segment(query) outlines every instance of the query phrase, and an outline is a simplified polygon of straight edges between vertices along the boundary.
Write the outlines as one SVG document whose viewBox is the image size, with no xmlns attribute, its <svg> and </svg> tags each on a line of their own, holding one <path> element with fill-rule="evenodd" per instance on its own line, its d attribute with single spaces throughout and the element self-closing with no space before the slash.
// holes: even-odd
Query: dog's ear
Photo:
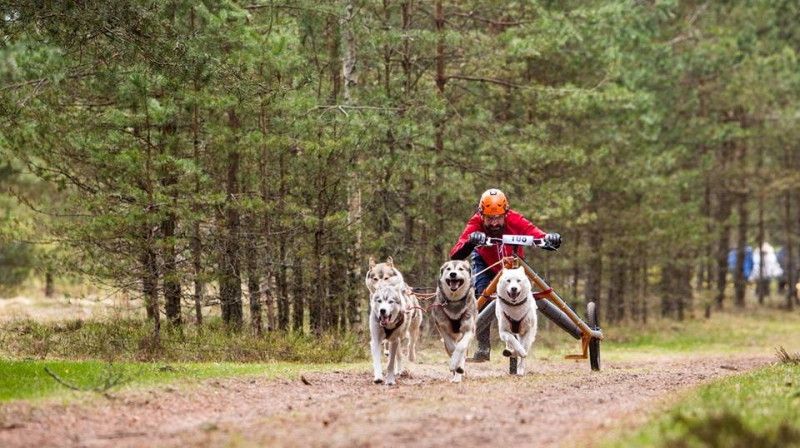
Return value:
<svg viewBox="0 0 800 448">
<path fill-rule="evenodd" d="M 368 261 L 370 269 L 374 268 L 376 264 L 374 257 L 370 256 Z"/>
<path fill-rule="evenodd" d="M 390 256 L 386 258 L 386 263 L 389 268 L 393 268 L 393 260 L 391 256 Z"/>
</svg>

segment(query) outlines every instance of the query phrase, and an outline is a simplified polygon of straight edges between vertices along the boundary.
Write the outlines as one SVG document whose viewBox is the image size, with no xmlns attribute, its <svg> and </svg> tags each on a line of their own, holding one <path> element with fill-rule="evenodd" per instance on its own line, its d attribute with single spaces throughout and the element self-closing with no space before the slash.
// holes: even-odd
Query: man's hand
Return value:
<svg viewBox="0 0 800 448">
<path fill-rule="evenodd" d="M 556 233 L 549 233 L 545 235 L 545 241 L 547 245 L 555 249 L 559 248 L 561 244 L 561 238 L 560 234 Z"/>
<path fill-rule="evenodd" d="M 479 246 L 483 245 L 486 241 L 486 237 L 485 233 L 478 231 L 474 232 L 469 235 L 469 242 L 475 246 Z"/>
</svg>

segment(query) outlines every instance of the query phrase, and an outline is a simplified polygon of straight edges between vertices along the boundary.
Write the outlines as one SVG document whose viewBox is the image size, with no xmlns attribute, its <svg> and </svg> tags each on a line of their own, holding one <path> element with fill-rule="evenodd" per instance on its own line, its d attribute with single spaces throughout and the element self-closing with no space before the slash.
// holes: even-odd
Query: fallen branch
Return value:
<svg viewBox="0 0 800 448">
<path fill-rule="evenodd" d="M 63 379 L 53 372 L 46 366 L 44 367 L 44 371 L 57 382 L 63 386 L 76 391 L 88 391 L 100 393 L 108 399 L 113 399 L 114 397 L 107 392 L 114 387 L 124 384 L 128 381 L 121 372 L 115 371 L 112 364 L 108 363 L 104 374 L 99 383 L 93 386 L 85 387 L 78 386 Z"/>
</svg>

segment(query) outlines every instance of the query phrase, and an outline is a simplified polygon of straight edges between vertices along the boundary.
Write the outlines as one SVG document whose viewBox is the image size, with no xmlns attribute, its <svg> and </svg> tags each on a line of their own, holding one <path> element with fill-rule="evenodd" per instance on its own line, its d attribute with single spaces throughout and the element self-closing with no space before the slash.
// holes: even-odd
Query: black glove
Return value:
<svg viewBox="0 0 800 448">
<path fill-rule="evenodd" d="M 485 233 L 478 231 L 474 232 L 469 235 L 469 242 L 475 246 L 479 246 L 483 245 L 486 241 L 486 237 Z"/>
<path fill-rule="evenodd" d="M 549 233 L 545 235 L 544 239 L 547 245 L 555 249 L 559 248 L 561 244 L 561 238 L 560 234 L 556 233 Z"/>
</svg>

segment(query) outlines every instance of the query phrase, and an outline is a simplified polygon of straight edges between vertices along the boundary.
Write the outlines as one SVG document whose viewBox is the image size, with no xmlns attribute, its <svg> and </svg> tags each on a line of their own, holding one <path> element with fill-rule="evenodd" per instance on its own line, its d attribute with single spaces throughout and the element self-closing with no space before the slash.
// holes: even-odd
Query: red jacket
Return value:
<svg viewBox="0 0 800 448">
<path fill-rule="evenodd" d="M 520 214 L 512 210 L 508 210 L 505 220 L 505 228 L 502 235 L 530 235 L 536 238 L 543 238 L 546 234 Z M 469 235 L 477 231 L 486 232 L 480 213 L 476 213 L 470 219 L 460 237 L 450 253 L 451 258 L 467 245 L 471 245 L 469 242 Z M 500 246 L 483 246 L 476 249 L 479 255 L 487 265 L 492 265 L 500 260 Z M 513 255 L 513 246 L 503 246 L 503 256 L 509 256 Z M 492 271 L 496 273 L 500 271 L 503 266 L 499 265 L 492 267 Z M 523 256 L 522 247 L 519 247 L 519 255 Z"/>
</svg>

